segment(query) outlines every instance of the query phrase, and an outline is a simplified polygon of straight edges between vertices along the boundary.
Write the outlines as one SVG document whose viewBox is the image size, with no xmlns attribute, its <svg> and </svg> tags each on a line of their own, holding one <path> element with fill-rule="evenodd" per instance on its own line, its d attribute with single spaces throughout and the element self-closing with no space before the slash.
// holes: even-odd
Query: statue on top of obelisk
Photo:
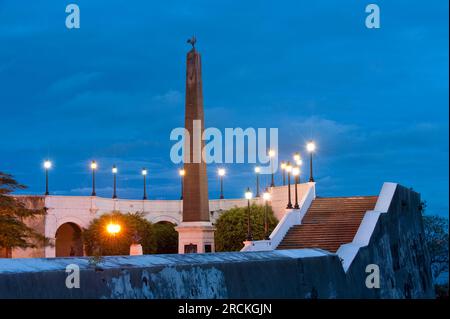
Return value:
<svg viewBox="0 0 450 319">
<path fill-rule="evenodd" d="M 196 37 L 194 36 L 191 37 L 191 38 L 187 40 L 188 41 L 186 42 L 191 44 L 193 49 L 195 50 Z"/>
<path fill-rule="evenodd" d="M 214 229 L 210 221 L 206 164 L 202 156 L 202 150 L 204 146 L 204 142 L 202 136 L 204 129 L 204 117 L 202 87 L 201 60 L 200 54 L 195 48 L 196 39 L 194 36 L 187 41 L 192 45 L 192 49 L 187 53 L 186 76 L 185 115 L 185 126 L 184 163 L 183 212 L 183 216 L 182 223 L 176 228 L 179 233 L 179 253 L 195 253 L 210 252 L 214 251 Z"/>
</svg>

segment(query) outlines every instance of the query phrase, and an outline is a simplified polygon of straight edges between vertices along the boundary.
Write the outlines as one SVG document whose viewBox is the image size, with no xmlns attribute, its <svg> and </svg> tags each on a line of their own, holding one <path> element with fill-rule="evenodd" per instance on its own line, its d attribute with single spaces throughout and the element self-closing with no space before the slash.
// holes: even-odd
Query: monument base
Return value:
<svg viewBox="0 0 450 319">
<path fill-rule="evenodd" d="M 179 254 L 192 253 L 206 253 L 215 251 L 214 238 L 214 232 L 215 228 L 213 227 L 211 222 L 183 222 L 175 228 L 179 235 L 178 241 L 179 245 L 178 250 Z"/>
</svg>

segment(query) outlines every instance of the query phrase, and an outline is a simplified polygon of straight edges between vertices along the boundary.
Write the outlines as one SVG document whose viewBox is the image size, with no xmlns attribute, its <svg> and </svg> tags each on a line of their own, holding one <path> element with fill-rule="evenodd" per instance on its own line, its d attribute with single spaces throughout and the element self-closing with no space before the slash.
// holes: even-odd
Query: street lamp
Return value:
<svg viewBox="0 0 450 319">
<path fill-rule="evenodd" d="M 292 169 L 292 173 L 294 177 L 295 181 L 295 200 L 294 209 L 299 209 L 298 198 L 298 194 L 297 185 L 299 181 L 300 169 L 298 166 Z"/>
<path fill-rule="evenodd" d="M 112 198 L 115 199 L 117 198 L 116 185 L 116 176 L 118 172 L 118 170 L 116 166 L 117 165 L 113 165 L 112 169 L 113 179 L 113 194 Z"/>
<path fill-rule="evenodd" d="M 186 171 L 185 173 L 185 169 L 180 169 L 179 172 L 181 183 L 181 193 L 180 200 L 183 200 L 184 184 L 184 178 Z"/>
<path fill-rule="evenodd" d="M 302 166 L 303 162 L 303 161 L 300 154 L 298 152 L 296 153 L 295 153 L 293 157 L 296 164 L 300 172 L 300 167 Z M 300 183 L 299 173 L 298 175 L 298 181 L 296 182 Z"/>
<path fill-rule="evenodd" d="M 307 150 L 310 154 L 310 175 L 309 182 L 314 182 L 313 173 L 313 153 L 315 152 L 316 148 L 315 142 L 311 141 L 307 143 L 306 148 Z"/>
<path fill-rule="evenodd" d="M 106 226 L 106 228 L 107 232 L 111 235 L 114 236 L 118 234 L 121 230 L 121 226 L 118 224 L 111 222 Z"/>
<path fill-rule="evenodd" d="M 295 152 L 293 156 L 294 162 L 295 162 L 297 166 L 301 166 L 302 164 L 302 159 L 300 153 L 296 152 L 296 154 Z"/>
<path fill-rule="evenodd" d="M 291 200 L 291 195 L 290 178 L 292 170 L 292 164 L 291 166 L 290 162 L 287 162 L 286 168 L 288 179 L 288 203 L 286 208 L 288 209 L 292 209 L 293 208 Z"/>
<path fill-rule="evenodd" d="M 282 170 L 283 186 L 285 186 L 286 176 L 286 170 L 285 172 L 286 166 L 286 162 L 283 161 L 280 166 L 281 170 Z"/>
<path fill-rule="evenodd" d="M 271 149 L 270 149 L 268 153 L 270 159 L 271 173 L 271 185 L 269 186 L 273 187 L 275 186 L 274 177 L 274 173 L 273 160 L 273 156 L 274 158 L 276 154 L 275 150 Z"/>
<path fill-rule="evenodd" d="M 257 166 L 254 170 L 255 170 L 256 176 L 256 197 L 257 197 L 261 196 L 259 194 L 259 177 L 261 170 L 261 168 Z"/>
<path fill-rule="evenodd" d="M 97 170 L 98 166 L 96 162 L 97 161 L 92 161 L 90 167 L 92 171 L 92 191 L 91 196 L 96 196 L 95 185 L 95 171 Z"/>
<path fill-rule="evenodd" d="M 226 172 L 224 168 L 219 168 L 218 171 L 218 173 L 220 181 L 220 199 L 224 199 L 223 190 L 223 176 L 224 176 Z"/>
<path fill-rule="evenodd" d="M 46 179 L 46 188 L 45 195 L 49 195 L 48 177 L 48 173 L 52 166 L 52 162 L 50 160 L 46 160 L 45 159 L 44 164 Z"/>
<path fill-rule="evenodd" d="M 269 235 L 268 224 L 268 201 L 270 201 L 271 196 L 267 188 L 263 194 L 263 198 L 265 206 L 264 223 L 264 229 L 265 237 L 264 235 L 265 240 L 269 240 L 270 239 Z"/>
<path fill-rule="evenodd" d="M 252 198 L 252 193 L 249 187 L 246 191 L 245 193 L 245 197 L 247 200 L 247 236 L 246 240 L 248 241 L 252 241 L 253 240 L 251 227 L 250 218 L 250 201 Z"/>
<path fill-rule="evenodd" d="M 148 173 L 147 169 L 145 168 L 143 168 L 141 172 L 141 173 L 143 177 L 143 200 L 146 200 L 147 199 L 146 182 L 146 177 Z"/>
</svg>

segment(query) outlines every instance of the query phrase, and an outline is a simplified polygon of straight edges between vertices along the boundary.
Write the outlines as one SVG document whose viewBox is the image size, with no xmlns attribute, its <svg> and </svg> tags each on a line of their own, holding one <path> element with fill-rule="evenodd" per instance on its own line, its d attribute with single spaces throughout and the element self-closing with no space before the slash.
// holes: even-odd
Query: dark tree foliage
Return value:
<svg viewBox="0 0 450 319">
<path fill-rule="evenodd" d="M 425 237 L 426 245 L 427 245 L 431 260 L 431 266 L 433 278 L 435 280 L 443 273 L 448 271 L 449 262 L 448 249 L 448 243 L 449 239 L 448 234 L 448 219 L 440 216 L 432 215 L 424 215 L 423 217 Z"/>
<path fill-rule="evenodd" d="M 238 251 L 243 248 L 243 242 L 246 238 L 247 234 L 247 207 L 242 207 L 240 208 L 233 208 L 223 213 L 217 220 L 215 224 L 216 229 L 215 234 L 215 245 L 216 251 Z M 250 211 L 253 240 L 260 240 L 264 239 L 264 217 L 265 207 L 258 205 L 251 205 Z M 274 216 L 271 207 L 268 207 L 269 235 L 276 226 L 278 222 Z"/>
<path fill-rule="evenodd" d="M 92 220 L 88 228 L 83 230 L 83 240 L 87 255 L 94 256 L 129 255 L 130 247 L 131 243 L 141 243 L 144 254 L 148 254 L 155 253 L 156 249 L 156 242 L 154 238 L 153 228 L 151 223 L 145 219 L 141 213 L 129 213 L 125 214 L 115 211 L 108 214 L 105 214 L 100 217 Z M 112 235 L 107 232 L 107 225 L 111 223 L 118 224 L 121 226 L 121 230 L 117 235 Z"/>
<path fill-rule="evenodd" d="M 26 208 L 23 203 L 9 195 L 17 190 L 22 190 L 27 187 L 21 184 L 20 184 L 14 179 L 12 175 L 0 172 L 0 249 L 5 250 L 9 250 L 13 248 L 32 248 L 41 247 L 45 245 L 49 245 L 49 240 L 34 230 L 26 225 L 26 220 L 32 218 L 46 214 L 46 210 L 34 210 Z"/>
<path fill-rule="evenodd" d="M 153 225 L 154 234 L 156 242 L 156 254 L 167 254 L 178 253 L 178 233 L 175 229 L 173 224 L 160 222 Z"/>
</svg>

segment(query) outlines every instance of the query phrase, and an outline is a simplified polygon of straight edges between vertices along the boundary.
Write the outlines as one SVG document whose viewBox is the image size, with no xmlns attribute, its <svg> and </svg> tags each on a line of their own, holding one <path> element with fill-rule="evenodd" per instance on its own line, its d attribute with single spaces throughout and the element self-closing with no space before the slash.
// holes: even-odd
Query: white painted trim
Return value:
<svg viewBox="0 0 450 319">
<path fill-rule="evenodd" d="M 377 211 L 386 213 L 388 211 L 394 195 L 398 184 L 397 183 L 385 182 L 383 185 L 381 190 L 375 207 L 374 210 Z"/>
<path fill-rule="evenodd" d="M 387 213 L 389 209 L 398 184 L 394 183 L 386 182 L 383 185 L 378 197 L 374 210 L 366 211 L 362 221 L 352 242 L 347 244 L 341 245 L 337 251 L 337 255 L 341 258 L 344 270 L 346 273 L 357 254 L 360 248 L 368 245 L 381 214 Z"/>
<path fill-rule="evenodd" d="M 353 239 L 352 243 L 357 244 L 361 246 L 366 246 L 369 244 L 371 236 L 374 230 L 380 215 L 382 212 L 377 211 L 373 210 L 374 211 L 366 211 L 361 223 Z"/>
</svg>

